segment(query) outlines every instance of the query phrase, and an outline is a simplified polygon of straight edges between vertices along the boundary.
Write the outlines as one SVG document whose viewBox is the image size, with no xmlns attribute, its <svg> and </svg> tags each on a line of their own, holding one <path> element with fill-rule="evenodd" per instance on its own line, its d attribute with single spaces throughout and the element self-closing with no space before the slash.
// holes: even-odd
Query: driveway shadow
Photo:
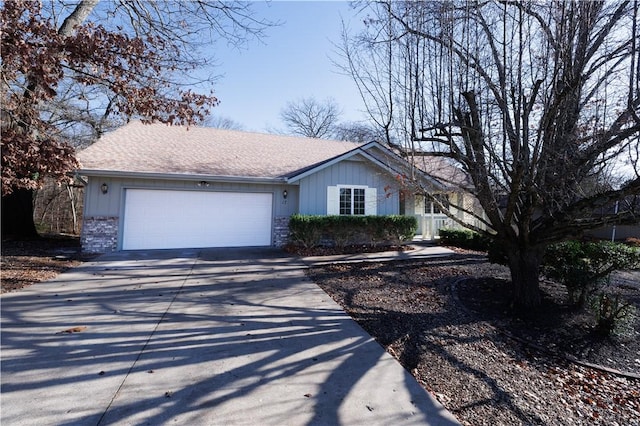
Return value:
<svg viewBox="0 0 640 426">
<path fill-rule="evenodd" d="M 278 251 L 260 249 L 133 252 L 112 254 L 61 275 L 56 280 L 36 285 L 21 292 L 2 295 L 2 421 L 8 424 L 204 424 L 285 424 L 289 425 L 382 424 L 456 424 L 454 419 L 321 290 L 303 276 L 302 266 Z"/>
</svg>

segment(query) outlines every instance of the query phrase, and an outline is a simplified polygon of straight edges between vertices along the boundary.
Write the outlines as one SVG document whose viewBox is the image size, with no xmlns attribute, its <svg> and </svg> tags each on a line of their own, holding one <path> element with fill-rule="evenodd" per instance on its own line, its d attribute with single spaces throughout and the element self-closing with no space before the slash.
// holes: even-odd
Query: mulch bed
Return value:
<svg viewBox="0 0 640 426">
<path fill-rule="evenodd" d="M 588 361 L 631 372 L 640 372 L 640 345 L 637 322 L 634 337 L 617 340 L 607 340 L 590 333 L 589 319 L 566 308 L 562 289 L 552 283 L 544 283 L 545 303 L 540 311 L 514 317 L 509 298 L 508 269 L 487 263 L 483 255 L 469 253 L 431 260 L 364 264 L 337 264 L 313 268 L 309 272 L 310 278 L 316 282 L 397 359 L 465 425 L 574 424 L 640 425 L 640 380 L 611 373 L 571 362 L 559 354 L 567 351 Z M 638 296 L 639 285 L 626 290 Z"/>
<path fill-rule="evenodd" d="M 640 376 L 640 342 L 639 338 L 640 321 L 638 317 L 632 318 L 627 326 L 629 330 L 623 335 L 607 336 L 598 331 L 592 310 L 588 308 L 581 310 L 567 303 L 568 296 L 564 287 L 552 281 L 542 281 L 541 286 L 543 295 L 542 306 L 534 312 L 520 312 L 512 306 L 512 288 L 509 280 L 490 278 L 462 280 L 457 286 L 457 291 L 460 301 L 478 317 L 489 322 L 507 334 L 531 342 L 544 350 L 584 362 L 598 365 L 622 372 L 628 372 Z M 612 286 L 624 297 L 635 304 L 636 308 L 640 308 L 640 285 L 636 288 L 624 286 L 618 288 L 614 282 Z"/>
<path fill-rule="evenodd" d="M 313 247 L 308 248 L 294 245 L 288 245 L 284 247 L 284 251 L 290 254 L 303 257 L 312 256 L 327 256 L 345 254 L 372 253 L 394 251 L 400 252 L 414 250 L 414 247 L 407 245 L 378 245 L 374 246 L 368 245 L 327 246 Z"/>
</svg>

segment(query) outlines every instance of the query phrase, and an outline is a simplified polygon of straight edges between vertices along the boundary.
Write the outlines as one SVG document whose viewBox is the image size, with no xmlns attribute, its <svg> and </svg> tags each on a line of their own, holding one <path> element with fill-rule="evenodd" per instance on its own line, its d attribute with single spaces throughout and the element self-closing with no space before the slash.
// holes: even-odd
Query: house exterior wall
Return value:
<svg viewBox="0 0 640 426">
<path fill-rule="evenodd" d="M 288 185 L 259 184 L 220 182 L 209 182 L 209 186 L 205 188 L 198 187 L 196 181 L 190 180 L 170 180 L 126 178 L 108 178 L 90 177 L 86 190 L 84 217 L 97 216 L 114 216 L 119 217 L 123 208 L 124 196 L 124 191 L 129 188 L 142 189 L 187 190 L 203 192 L 207 191 L 244 192 L 274 192 L 274 216 L 289 216 L 296 212 L 298 203 L 298 186 Z M 102 194 L 100 187 L 105 182 L 108 186 L 108 194 Z M 288 193 L 286 201 L 282 196 L 282 192 L 286 188 Z"/>
<path fill-rule="evenodd" d="M 616 241 L 624 241 L 625 239 L 632 238 L 640 239 L 640 225 L 619 225 L 615 227 L 611 226 L 599 228 L 594 230 L 588 231 L 585 234 L 590 237 L 599 239 L 608 240 L 614 239 Z"/>
<path fill-rule="evenodd" d="M 345 160 L 317 172 L 299 180 L 299 213 L 310 215 L 327 215 L 327 190 L 328 186 L 345 185 L 365 186 L 377 189 L 377 215 L 384 215 L 399 214 L 399 197 L 398 184 L 388 172 L 374 166 L 370 163 L 356 158 L 355 160 Z"/>
<path fill-rule="evenodd" d="M 298 204 L 298 187 L 293 185 L 246 183 L 218 182 L 208 181 L 209 187 L 197 187 L 198 182 L 193 180 L 177 180 L 89 177 L 85 192 L 85 201 L 83 215 L 83 226 L 81 238 L 83 251 L 102 253 L 117 250 L 122 247 L 122 233 L 125 193 L 126 189 L 145 189 L 186 190 L 202 192 L 265 192 L 274 194 L 273 201 L 272 243 L 277 246 L 285 243 L 289 228 L 283 229 L 284 223 L 288 224 L 288 217 L 297 212 Z M 108 192 L 104 195 L 100 189 L 103 183 L 108 184 Z M 287 198 L 283 198 L 283 192 L 286 188 Z"/>
</svg>

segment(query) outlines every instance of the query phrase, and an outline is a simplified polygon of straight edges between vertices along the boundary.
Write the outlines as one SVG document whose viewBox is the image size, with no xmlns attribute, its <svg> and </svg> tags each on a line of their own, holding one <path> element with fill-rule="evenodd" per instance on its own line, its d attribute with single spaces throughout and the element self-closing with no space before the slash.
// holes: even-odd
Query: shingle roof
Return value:
<svg viewBox="0 0 640 426">
<path fill-rule="evenodd" d="M 169 126 L 162 124 L 146 124 L 136 121 L 107 134 L 92 145 L 77 154 L 82 170 L 95 170 L 115 172 L 132 172 L 240 177 L 280 178 L 350 151 L 362 145 L 350 142 L 325 140 L 200 127 Z"/>
<path fill-rule="evenodd" d="M 413 158 L 415 166 L 430 176 L 435 178 L 446 187 L 469 187 L 471 183 L 470 177 L 460 168 L 453 165 L 449 159 L 443 157 L 431 156 L 422 156 L 418 155 Z"/>
</svg>

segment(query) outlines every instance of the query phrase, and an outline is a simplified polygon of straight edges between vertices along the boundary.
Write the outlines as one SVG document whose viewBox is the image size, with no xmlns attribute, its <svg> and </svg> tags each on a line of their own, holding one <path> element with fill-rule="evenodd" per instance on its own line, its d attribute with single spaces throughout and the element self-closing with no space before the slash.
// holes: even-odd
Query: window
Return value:
<svg viewBox="0 0 640 426">
<path fill-rule="evenodd" d="M 429 198 L 425 195 L 424 212 L 426 214 L 443 214 L 443 212 L 439 205 L 435 203 Z M 446 194 L 433 194 L 432 196 L 436 198 L 445 208 L 449 208 L 449 202 L 448 198 Z"/>
<path fill-rule="evenodd" d="M 340 188 L 339 215 L 365 215 L 365 188 Z"/>
<path fill-rule="evenodd" d="M 363 186 L 354 186 L 340 185 L 338 186 L 331 186 L 327 187 L 327 214 L 332 215 L 377 215 L 377 209 L 376 188 L 372 188 Z"/>
</svg>

